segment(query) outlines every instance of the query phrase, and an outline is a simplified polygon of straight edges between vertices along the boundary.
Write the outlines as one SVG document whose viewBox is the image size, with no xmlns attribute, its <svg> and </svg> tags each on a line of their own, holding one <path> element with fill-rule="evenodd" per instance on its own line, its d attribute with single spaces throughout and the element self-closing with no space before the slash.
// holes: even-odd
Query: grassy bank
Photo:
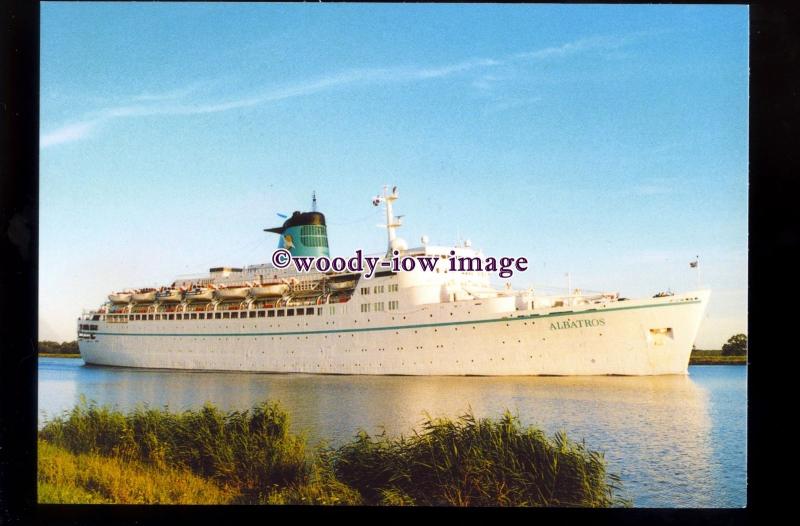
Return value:
<svg viewBox="0 0 800 526">
<path fill-rule="evenodd" d="M 693 350 L 690 356 L 690 360 L 689 365 L 746 365 L 747 361 L 747 356 L 723 356 L 721 350 Z"/>
<path fill-rule="evenodd" d="M 47 423 L 39 433 L 39 502 L 321 504 L 496 506 L 564 506 L 605 507 L 627 504 L 619 496 L 619 477 L 608 473 L 603 456 L 558 434 L 551 438 L 536 428 L 523 428 L 515 417 L 507 413 L 497 420 L 478 419 L 469 414 L 456 419 L 426 419 L 419 432 L 406 437 L 371 436 L 362 431 L 350 442 L 337 449 L 322 447 L 310 451 L 303 436 L 289 433 L 289 416 L 277 404 L 265 403 L 246 411 L 223 412 L 209 405 L 195 411 L 173 413 L 163 409 L 140 409 L 126 414 L 86 403 Z"/>
<path fill-rule="evenodd" d="M 37 354 L 40 357 L 45 357 L 68 358 L 80 358 L 81 356 L 79 352 L 74 354 L 70 353 L 69 354 L 63 353 L 41 353 L 41 352 Z"/>
</svg>

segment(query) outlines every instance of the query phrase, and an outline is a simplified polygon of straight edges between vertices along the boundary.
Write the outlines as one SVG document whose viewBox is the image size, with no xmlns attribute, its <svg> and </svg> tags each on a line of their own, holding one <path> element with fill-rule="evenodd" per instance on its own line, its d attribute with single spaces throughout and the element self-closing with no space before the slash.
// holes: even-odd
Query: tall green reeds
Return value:
<svg viewBox="0 0 800 526">
<path fill-rule="evenodd" d="M 71 453 L 115 457 L 126 465 L 143 464 L 160 470 L 186 470 L 235 495 L 233 502 L 252 503 L 492 506 L 574 506 L 599 507 L 623 505 L 624 501 L 618 498 L 619 478 L 607 472 L 603 456 L 569 440 L 561 433 L 550 439 L 539 429 L 521 427 L 518 419 L 507 412 L 500 420 L 478 419 L 469 413 L 455 420 L 427 418 L 419 432 L 407 437 L 370 436 L 362 431 L 350 442 L 339 448 L 319 448 L 307 455 L 305 437 L 289 433 L 289 415 L 276 404 L 266 402 L 246 411 L 223 412 L 209 404 L 198 410 L 173 413 L 165 409 L 139 408 L 127 414 L 83 402 L 70 412 L 46 423 L 40 432 L 41 439 Z"/>
<path fill-rule="evenodd" d="M 538 429 L 521 427 L 517 418 L 506 412 L 500 420 L 476 419 L 470 412 L 455 420 L 429 418 L 423 423 L 421 432 L 408 437 L 390 438 L 383 435 L 372 437 L 363 432 L 352 442 L 336 452 L 335 472 L 338 479 L 358 489 L 369 504 L 399 504 L 477 506 L 520 506 L 603 507 L 627 504 L 615 495 L 620 486 L 618 476 L 606 473 L 606 464 L 601 454 L 589 451 L 581 444 L 569 441 L 564 434 L 557 434 L 551 441 Z"/>
<path fill-rule="evenodd" d="M 266 402 L 247 411 L 233 411 L 225 413 L 208 404 L 199 410 L 171 413 L 164 409 L 140 408 L 126 414 L 92 404 L 80 404 L 64 417 L 57 418 L 47 423 L 40 432 L 41 438 L 75 453 L 91 453 L 117 456 L 126 460 L 137 460 L 163 467 L 180 467 L 221 484 L 234 485 L 240 489 L 244 500 L 255 501 L 265 498 L 277 486 L 283 486 L 301 480 L 308 474 L 309 466 L 306 458 L 304 437 L 289 433 L 289 417 L 277 404 Z"/>
</svg>

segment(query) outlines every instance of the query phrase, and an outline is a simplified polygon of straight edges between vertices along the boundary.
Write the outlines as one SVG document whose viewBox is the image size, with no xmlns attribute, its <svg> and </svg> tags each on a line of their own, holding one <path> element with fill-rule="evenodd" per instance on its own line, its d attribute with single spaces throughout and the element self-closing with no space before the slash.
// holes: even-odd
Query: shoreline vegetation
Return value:
<svg viewBox="0 0 800 526">
<path fill-rule="evenodd" d="M 701 350 L 693 349 L 690 358 L 689 365 L 747 365 L 747 355 L 724 355 L 722 350 Z"/>
<path fill-rule="evenodd" d="M 180 412 L 142 407 L 127 413 L 83 401 L 72 410 L 45 423 L 38 435 L 38 499 L 39 503 L 202 504 L 311 504 L 318 505 L 618 507 L 632 504 L 621 496 L 622 487 L 618 475 L 608 472 L 603 454 L 587 449 L 583 442 L 573 442 L 562 431 L 550 437 L 534 427 L 523 427 L 517 418 L 507 411 L 498 419 L 477 419 L 470 411 L 456 419 L 426 417 L 419 429 L 406 436 L 368 435 L 364 430 L 338 449 L 322 444 L 310 449 L 304 435 L 289 433 L 290 416 L 276 403 L 267 401 L 245 411 L 224 412 L 208 403 L 200 409 Z"/>
<path fill-rule="evenodd" d="M 747 357 L 743 355 L 733 355 L 729 356 L 723 355 L 723 350 L 701 350 L 693 349 L 690 358 L 689 365 L 747 365 Z M 77 341 L 59 343 L 51 341 L 41 341 L 38 345 L 38 355 L 44 357 L 80 358 Z"/>
</svg>

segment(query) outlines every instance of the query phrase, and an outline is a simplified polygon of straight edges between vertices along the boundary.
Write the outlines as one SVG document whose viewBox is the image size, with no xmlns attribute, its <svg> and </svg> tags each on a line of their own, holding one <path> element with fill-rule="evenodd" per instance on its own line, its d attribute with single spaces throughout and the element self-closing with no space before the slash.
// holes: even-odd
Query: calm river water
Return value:
<svg viewBox="0 0 800 526">
<path fill-rule="evenodd" d="M 222 409 L 245 409 L 264 399 L 278 400 L 290 412 L 294 431 L 305 431 L 311 442 L 325 438 L 333 447 L 347 441 L 361 428 L 371 433 L 408 434 L 428 413 L 432 416 L 458 416 L 470 408 L 477 417 L 499 417 L 506 408 L 517 414 L 524 425 L 536 425 L 550 434 L 563 429 L 572 440 L 585 440 L 587 447 L 604 452 L 611 471 L 621 475 L 625 492 L 636 507 L 742 507 L 746 505 L 747 369 L 743 366 L 691 366 L 689 376 L 633 377 L 396 377 L 291 375 L 122 369 L 84 365 L 81 359 L 39 358 L 39 424 L 73 407 L 83 394 L 87 399 L 127 410 L 141 404 L 178 410 L 198 407 L 208 400 Z"/>
</svg>

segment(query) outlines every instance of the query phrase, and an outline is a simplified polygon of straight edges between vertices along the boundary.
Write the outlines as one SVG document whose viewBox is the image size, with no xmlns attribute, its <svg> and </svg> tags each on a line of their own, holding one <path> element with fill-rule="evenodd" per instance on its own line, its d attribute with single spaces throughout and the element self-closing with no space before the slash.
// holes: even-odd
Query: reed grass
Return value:
<svg viewBox="0 0 800 526">
<path fill-rule="evenodd" d="M 428 418 L 422 425 L 422 431 L 407 437 L 391 438 L 384 435 L 373 437 L 362 431 L 356 439 L 336 452 L 335 473 L 339 480 L 359 490 L 368 504 L 408 505 L 608 507 L 628 504 L 616 495 L 621 488 L 618 476 L 608 473 L 602 454 L 587 450 L 582 444 L 569 441 L 562 432 L 550 439 L 540 430 L 532 427 L 522 428 L 517 417 L 507 412 L 497 421 L 477 418 L 470 412 L 457 419 Z"/>
<path fill-rule="evenodd" d="M 603 456 L 558 434 L 551 439 L 535 427 L 523 428 L 517 418 L 506 412 L 500 420 L 476 419 L 470 412 L 456 419 L 427 418 L 419 432 L 407 437 L 371 436 L 362 431 L 348 443 L 336 449 L 322 446 L 307 452 L 305 436 L 289 433 L 289 415 L 275 403 L 265 402 L 246 411 L 223 412 L 211 405 L 179 413 L 143 407 L 124 413 L 83 400 L 73 410 L 47 422 L 40 431 L 40 458 L 49 459 L 69 454 L 75 457 L 60 468 L 50 460 L 40 465 L 40 502 L 168 502 L 159 490 L 147 494 L 140 487 L 150 475 L 176 481 L 175 472 L 208 485 L 186 487 L 182 497 L 199 503 L 218 502 L 280 504 L 325 504 L 492 506 L 616 506 L 628 504 L 617 496 L 620 489 L 619 477 L 607 472 Z M 79 463 L 93 478 L 79 477 L 74 467 Z M 100 467 L 101 458 L 114 463 L 112 467 Z M 126 479 L 134 487 L 125 494 Z"/>
<path fill-rule="evenodd" d="M 289 416 L 275 404 L 267 402 L 246 411 L 223 412 L 209 404 L 198 410 L 172 413 L 165 409 L 139 408 L 127 414 L 84 401 L 64 416 L 49 421 L 40 432 L 40 437 L 73 453 L 87 453 L 118 457 L 124 460 L 145 462 L 159 468 L 170 467 L 182 468 L 212 481 L 237 487 L 244 502 L 258 502 L 265 499 L 276 487 L 301 482 L 309 473 L 304 436 L 289 434 Z"/>
</svg>

